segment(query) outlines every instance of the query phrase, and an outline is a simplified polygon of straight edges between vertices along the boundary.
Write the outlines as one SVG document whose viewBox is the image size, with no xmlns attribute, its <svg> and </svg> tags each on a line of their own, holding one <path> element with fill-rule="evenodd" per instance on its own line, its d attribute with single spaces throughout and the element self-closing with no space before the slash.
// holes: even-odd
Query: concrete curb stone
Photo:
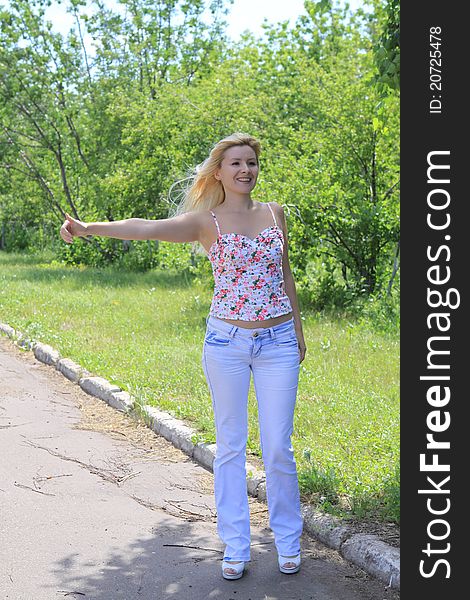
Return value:
<svg viewBox="0 0 470 600">
<path fill-rule="evenodd" d="M 400 589 L 400 549 L 392 547 L 380 540 L 376 535 L 368 534 L 354 534 L 341 545 L 341 553 L 343 557 L 359 566 L 371 574 L 386 582 L 390 587 Z"/>
<path fill-rule="evenodd" d="M 247 477 L 247 489 L 249 494 L 261 500 L 260 493 L 262 496 L 262 486 L 264 485 L 265 490 L 265 473 L 257 470 L 247 463 L 246 465 Z"/>
<path fill-rule="evenodd" d="M 27 339 L 8 325 L 0 322 L 0 332 L 13 339 L 25 341 L 24 348 L 33 350 L 35 356 L 38 360 L 54 367 L 66 377 L 78 385 L 87 393 L 103 400 L 118 410 L 125 412 L 133 412 L 142 417 L 152 430 L 169 441 L 207 469 L 213 471 L 216 448 L 216 444 L 194 443 L 195 431 L 171 415 L 149 405 L 140 405 L 126 392 L 99 376 L 90 376 L 89 372 L 69 359 L 60 357 L 59 353 L 50 346 Z M 304 529 L 319 541 L 336 550 L 347 560 L 384 582 L 393 589 L 400 589 L 400 549 L 390 546 L 373 534 L 356 534 L 339 519 L 316 511 L 311 506 L 302 504 L 301 509 L 304 522 Z M 247 491 L 261 501 L 266 501 L 266 488 L 265 475 L 247 462 Z"/>
<path fill-rule="evenodd" d="M 149 427 L 156 433 L 162 436 L 191 457 L 192 457 L 196 445 L 191 441 L 196 432 L 170 415 L 149 405 L 144 405 L 138 410 L 146 417 L 149 422 Z"/>
<path fill-rule="evenodd" d="M 92 374 L 70 359 L 68 358 L 62 358 L 57 362 L 56 369 L 64 375 L 68 379 L 75 383 L 77 383 L 81 378 Z"/>
<path fill-rule="evenodd" d="M 92 376 L 90 377 L 84 377 L 79 379 L 78 384 L 84 391 L 103 400 L 109 404 L 113 399 L 111 394 L 122 391 L 120 387 L 112 384 L 102 377 L 96 376 Z"/>
<path fill-rule="evenodd" d="M 111 393 L 110 397 L 108 401 L 109 405 L 118 410 L 127 413 L 131 412 L 134 408 L 135 404 L 134 400 L 127 391 L 120 391 Z"/>
<path fill-rule="evenodd" d="M 38 342 L 34 344 L 34 354 L 37 360 L 49 365 L 56 367 L 57 364 L 61 357 L 58 351 L 46 344 Z"/>
<path fill-rule="evenodd" d="M 260 501 L 265 502 L 267 502 L 267 498 L 266 483 L 267 482 L 263 481 L 258 485 L 257 492 L 257 497 Z"/>
<path fill-rule="evenodd" d="M 213 463 L 215 458 L 216 448 L 216 444 L 208 444 L 201 442 L 195 445 L 193 453 L 193 459 L 195 460 L 211 471 L 213 471 Z"/>
<path fill-rule="evenodd" d="M 10 326 L 4 323 L 1 323 L 0 321 L 0 331 L 7 335 L 8 337 L 12 338 L 15 334 L 15 330 Z"/>
<path fill-rule="evenodd" d="M 329 515 L 316 511 L 307 505 L 302 505 L 302 514 L 304 521 L 304 527 L 314 534 L 316 538 L 330 547 L 339 551 L 342 545 L 351 534 L 351 530 L 339 519 Z"/>
</svg>

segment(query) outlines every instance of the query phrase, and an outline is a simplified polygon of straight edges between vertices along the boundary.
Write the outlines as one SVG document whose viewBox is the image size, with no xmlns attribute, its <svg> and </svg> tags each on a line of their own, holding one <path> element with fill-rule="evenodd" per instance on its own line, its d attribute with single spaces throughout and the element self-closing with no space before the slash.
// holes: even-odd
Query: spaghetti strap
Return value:
<svg viewBox="0 0 470 600">
<path fill-rule="evenodd" d="M 277 226 L 277 224 L 274 213 L 269 202 L 267 204 L 270 210 L 274 221 L 274 225 Z"/>
<path fill-rule="evenodd" d="M 214 219 L 217 229 L 218 233 L 218 237 L 220 237 L 221 236 L 220 229 L 217 219 L 215 215 L 212 211 L 212 210 L 210 211 Z"/>
</svg>

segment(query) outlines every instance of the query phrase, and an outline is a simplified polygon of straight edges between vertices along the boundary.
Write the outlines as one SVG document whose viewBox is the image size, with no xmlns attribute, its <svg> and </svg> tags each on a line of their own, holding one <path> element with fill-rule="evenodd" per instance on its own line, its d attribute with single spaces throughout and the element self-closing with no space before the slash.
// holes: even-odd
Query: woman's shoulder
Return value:
<svg viewBox="0 0 470 600">
<path fill-rule="evenodd" d="M 191 224 L 193 228 L 198 230 L 199 236 L 206 237 L 214 226 L 214 219 L 209 209 L 199 209 L 197 210 L 190 210 L 179 215 L 179 218 L 183 218 L 186 223 Z"/>
<path fill-rule="evenodd" d="M 198 211 L 198 216 L 200 227 L 200 241 L 205 245 L 210 246 L 212 239 L 217 233 L 217 226 L 215 222 L 217 218 L 217 213 L 216 209 L 212 208 L 210 209 L 202 209 Z"/>
<path fill-rule="evenodd" d="M 213 208 L 211 209 L 202 208 L 200 209 L 190 211 L 190 215 L 191 214 L 193 219 L 197 220 L 202 223 L 206 221 L 210 221 L 211 219 L 213 220 L 212 212 L 213 213 L 217 211 Z"/>
<path fill-rule="evenodd" d="M 281 211 L 283 211 L 283 205 L 282 205 L 275 201 L 268 201 L 270 202 L 266 202 L 273 208 L 276 208 L 276 210 Z"/>
<path fill-rule="evenodd" d="M 282 220 L 284 220 L 284 210 L 283 206 L 275 201 L 269 201 L 268 203 L 273 211 L 275 216 L 276 216 L 276 220 L 278 218 Z"/>
</svg>

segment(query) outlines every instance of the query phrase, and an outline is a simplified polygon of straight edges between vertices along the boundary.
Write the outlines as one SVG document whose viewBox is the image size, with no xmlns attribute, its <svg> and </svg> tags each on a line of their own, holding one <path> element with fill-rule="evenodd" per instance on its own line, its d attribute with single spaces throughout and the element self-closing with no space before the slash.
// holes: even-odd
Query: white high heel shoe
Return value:
<svg viewBox="0 0 470 600">
<path fill-rule="evenodd" d="M 222 574 L 223 578 L 231 580 L 238 579 L 242 577 L 244 572 L 245 564 L 246 563 L 242 561 L 238 562 L 228 562 L 224 560 L 222 562 Z M 235 571 L 234 573 L 226 572 L 226 568 L 227 569 Z"/>
<path fill-rule="evenodd" d="M 301 553 L 295 556 L 288 556 L 278 555 L 278 562 L 280 571 L 283 573 L 289 574 L 298 572 L 300 570 L 301 558 Z M 285 567 L 289 564 L 293 564 L 293 567 Z"/>
</svg>

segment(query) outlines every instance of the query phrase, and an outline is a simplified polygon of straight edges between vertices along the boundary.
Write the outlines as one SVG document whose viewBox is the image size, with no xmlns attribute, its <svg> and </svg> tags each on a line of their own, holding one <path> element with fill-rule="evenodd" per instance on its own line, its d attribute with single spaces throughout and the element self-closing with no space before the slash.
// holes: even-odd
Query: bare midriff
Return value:
<svg viewBox="0 0 470 600">
<path fill-rule="evenodd" d="M 291 319 L 293 314 L 292 312 L 278 316 L 260 321 L 253 321 L 235 320 L 219 317 L 217 318 L 233 325 L 238 326 L 244 328 L 266 328 L 274 326 L 282 323 L 287 321 Z"/>
</svg>

